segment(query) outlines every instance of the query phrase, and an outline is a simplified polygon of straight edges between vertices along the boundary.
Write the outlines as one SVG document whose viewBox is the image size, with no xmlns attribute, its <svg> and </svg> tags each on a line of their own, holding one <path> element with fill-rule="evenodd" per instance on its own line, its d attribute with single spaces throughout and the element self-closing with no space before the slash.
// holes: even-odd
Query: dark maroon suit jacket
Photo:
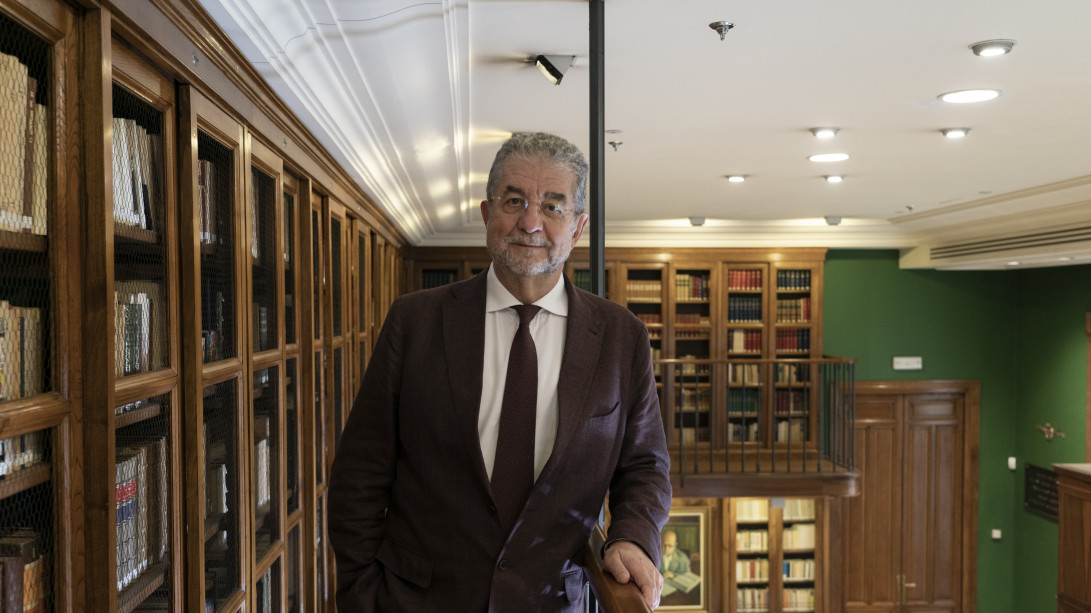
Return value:
<svg viewBox="0 0 1091 613">
<path fill-rule="evenodd" d="M 553 450 L 511 535 L 502 532 L 480 449 L 477 427 L 483 366 L 486 272 L 471 280 L 401 296 L 391 307 L 341 439 L 329 481 L 329 537 L 337 556 L 338 608 L 343 613 L 414 611 L 503 612 L 583 610 L 583 550 L 609 489 L 611 522 L 607 542 L 624 539 L 638 543 L 658 566 L 661 530 L 670 507 L 669 463 L 645 326 L 624 308 L 576 288 L 565 278 L 569 309 L 559 392 L 558 432 Z"/>
</svg>

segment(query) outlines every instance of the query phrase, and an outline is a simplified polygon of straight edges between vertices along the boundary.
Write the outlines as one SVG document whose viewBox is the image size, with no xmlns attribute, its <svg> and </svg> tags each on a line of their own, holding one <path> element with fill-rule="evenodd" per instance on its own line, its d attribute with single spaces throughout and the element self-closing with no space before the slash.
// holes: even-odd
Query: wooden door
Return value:
<svg viewBox="0 0 1091 613">
<path fill-rule="evenodd" d="M 976 588 L 974 579 L 976 520 L 977 384 L 966 382 L 907 382 L 885 383 L 865 382 L 857 385 L 855 438 L 857 467 L 861 474 L 861 495 L 844 502 L 842 539 L 844 550 L 842 601 L 846 612 L 877 612 L 954 613 L 973 610 Z"/>
</svg>

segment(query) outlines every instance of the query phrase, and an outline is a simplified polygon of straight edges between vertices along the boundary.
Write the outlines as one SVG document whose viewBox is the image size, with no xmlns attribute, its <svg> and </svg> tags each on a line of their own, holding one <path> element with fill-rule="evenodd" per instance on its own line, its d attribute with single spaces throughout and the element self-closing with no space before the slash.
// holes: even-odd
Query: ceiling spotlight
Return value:
<svg viewBox="0 0 1091 613">
<path fill-rule="evenodd" d="M 835 162 L 847 160 L 850 156 L 844 153 L 828 153 L 826 154 L 821 154 L 811 155 L 808 159 L 814 162 Z"/>
<path fill-rule="evenodd" d="M 990 57 L 1002 55 L 1010 53 L 1016 41 L 1008 39 L 995 39 L 978 42 L 969 46 L 975 56 Z"/>
<path fill-rule="evenodd" d="M 838 132 L 840 128 L 828 127 L 823 128 L 812 128 L 811 131 L 816 138 L 821 139 L 829 139 L 834 137 Z"/>
<path fill-rule="evenodd" d="M 692 226 L 696 227 L 703 226 L 706 220 L 706 218 L 702 216 L 690 216 L 689 220 Z"/>
<path fill-rule="evenodd" d="M 836 216 L 830 215 L 824 217 L 826 224 L 832 226 L 836 226 L 840 224 L 842 220 L 842 216 Z"/>
<path fill-rule="evenodd" d="M 828 175 L 824 177 L 828 183 L 835 184 L 841 183 L 843 181 L 843 177 L 840 175 Z"/>
<path fill-rule="evenodd" d="M 968 133 L 970 129 L 965 127 L 961 128 L 952 128 L 942 129 L 941 132 L 944 136 L 950 139 L 960 139 L 965 137 Z"/>
<path fill-rule="evenodd" d="M 720 35 L 720 39 L 723 40 L 730 29 L 734 28 L 734 24 L 726 21 L 717 21 L 709 24 L 709 27 L 716 31 Z"/>
<path fill-rule="evenodd" d="M 970 90 L 963 90 L 945 93 L 937 97 L 941 100 L 950 103 L 969 103 L 986 101 L 994 99 L 1001 95 L 1001 91 L 994 89 L 974 89 Z"/>
<path fill-rule="evenodd" d="M 576 56 L 568 55 L 537 55 L 534 61 L 538 69 L 552 82 L 556 85 L 559 85 L 565 73 L 574 63 Z"/>
<path fill-rule="evenodd" d="M 746 175 L 731 175 L 727 176 L 727 181 L 734 183 L 743 183 L 746 179 Z"/>
<path fill-rule="evenodd" d="M 617 149 L 624 143 L 621 141 L 609 141 L 608 144 L 612 146 L 615 151 L 619 150 Z"/>
</svg>

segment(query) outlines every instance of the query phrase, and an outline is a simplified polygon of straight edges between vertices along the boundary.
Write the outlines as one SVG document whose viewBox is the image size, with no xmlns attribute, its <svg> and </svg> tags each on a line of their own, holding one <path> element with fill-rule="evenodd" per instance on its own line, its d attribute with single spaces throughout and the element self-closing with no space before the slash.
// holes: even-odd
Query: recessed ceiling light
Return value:
<svg viewBox="0 0 1091 613">
<path fill-rule="evenodd" d="M 983 57 L 990 57 L 1002 55 L 1009 53 L 1012 49 L 1016 41 L 1008 39 L 995 39 L 978 42 L 969 46 L 975 55 Z"/>
<path fill-rule="evenodd" d="M 1001 91 L 994 89 L 972 89 L 968 90 L 963 90 L 945 93 L 938 96 L 940 100 L 950 103 L 969 103 L 986 101 L 994 99 L 1001 95 Z"/>
<path fill-rule="evenodd" d="M 828 183 L 835 184 L 843 182 L 843 177 L 839 175 L 827 175 L 825 178 Z"/>
<path fill-rule="evenodd" d="M 825 154 L 819 154 L 811 155 L 808 159 L 814 162 L 834 162 L 847 160 L 850 156 L 845 153 L 827 153 Z"/>
<path fill-rule="evenodd" d="M 822 128 L 812 128 L 811 131 L 816 138 L 821 139 L 829 139 L 834 137 L 838 132 L 840 128 L 828 127 Z"/>
<path fill-rule="evenodd" d="M 1062 256 L 1057 259 L 1060 261 L 1072 261 L 1073 259 L 1072 257 L 1068 256 Z"/>
<path fill-rule="evenodd" d="M 1009 266 L 1016 266 L 1020 265 L 1020 262 L 1018 261 L 1011 261 L 1007 262 L 1008 267 Z"/>
<path fill-rule="evenodd" d="M 950 139 L 957 139 L 964 138 L 968 133 L 970 129 L 968 128 L 949 128 L 941 130 L 941 132 L 944 136 Z"/>
<path fill-rule="evenodd" d="M 743 183 L 746 179 L 746 175 L 730 175 L 726 177 L 728 181 L 734 183 Z"/>
</svg>

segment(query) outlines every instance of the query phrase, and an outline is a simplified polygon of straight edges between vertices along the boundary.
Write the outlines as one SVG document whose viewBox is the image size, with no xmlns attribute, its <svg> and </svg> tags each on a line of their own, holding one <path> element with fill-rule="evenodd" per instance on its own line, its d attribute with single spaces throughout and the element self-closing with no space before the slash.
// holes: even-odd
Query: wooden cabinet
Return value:
<svg viewBox="0 0 1091 613">
<path fill-rule="evenodd" d="M 1055 464 L 1054 468 L 1059 475 L 1058 486 L 1058 613 L 1091 613 L 1091 571 L 1089 543 L 1091 543 L 1091 464 Z"/>
<path fill-rule="evenodd" d="M 807 498 L 739 498 L 725 500 L 728 511 L 724 516 L 725 552 L 724 610 L 736 613 L 778 613 L 822 611 L 825 570 L 822 558 L 824 554 L 822 502 Z"/>
<path fill-rule="evenodd" d="M 49 611 L 319 611 L 331 606 L 333 569 L 324 530 L 325 476 L 336 440 L 366 362 L 373 331 L 402 283 L 399 234 L 248 66 L 240 66 L 225 37 L 187 3 L 160 3 L 123 16 L 93 0 L 76 9 L 61 0 L 31 0 L 0 5 L 0 347 L 0 569 L 9 585 L 25 586 L 20 604 Z M 200 58 L 182 41 L 201 22 Z"/>
</svg>

